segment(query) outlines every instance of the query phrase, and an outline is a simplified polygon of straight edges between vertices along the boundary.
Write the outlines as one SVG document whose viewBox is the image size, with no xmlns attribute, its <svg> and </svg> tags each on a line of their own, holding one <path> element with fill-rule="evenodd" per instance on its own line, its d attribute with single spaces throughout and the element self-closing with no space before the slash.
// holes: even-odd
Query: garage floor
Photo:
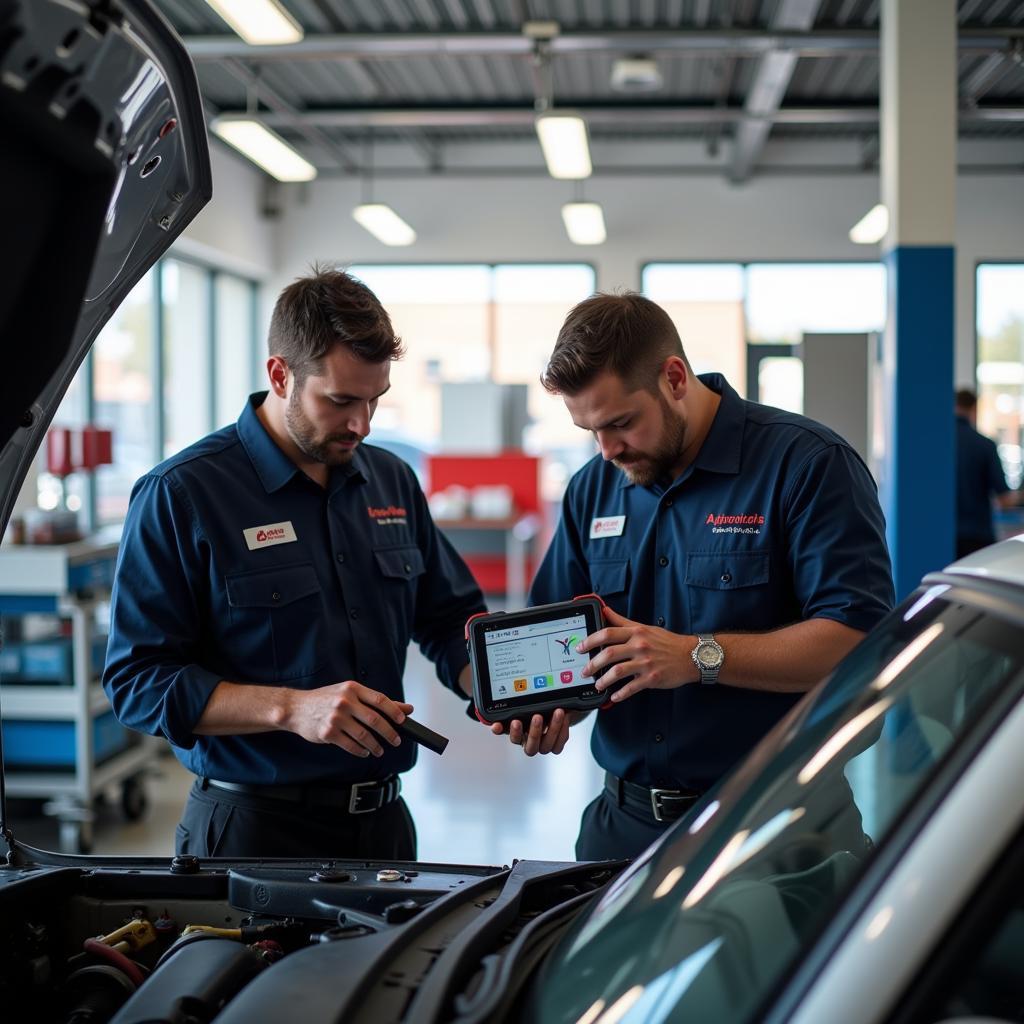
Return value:
<svg viewBox="0 0 1024 1024">
<path fill-rule="evenodd" d="M 515 858 L 571 860 L 580 814 L 587 803 L 599 792 L 602 776 L 589 751 L 590 720 L 576 726 L 562 756 L 526 758 L 521 751 L 466 717 L 462 703 L 437 682 L 431 665 L 412 647 L 405 680 L 408 698 L 416 708 L 415 717 L 452 740 L 442 758 L 422 748 L 415 768 L 404 776 L 403 791 L 418 826 L 420 860 L 477 864 L 508 864 Z M 192 778 L 171 756 L 159 758 L 147 785 L 150 809 L 141 821 L 127 824 L 120 816 L 116 799 L 98 809 L 94 849 L 95 854 L 167 855 L 173 851 L 173 832 Z M 14 804 L 10 815 L 17 837 L 30 845 L 56 850 L 58 844 L 56 822 L 39 816 L 25 821 L 23 804 Z"/>
</svg>

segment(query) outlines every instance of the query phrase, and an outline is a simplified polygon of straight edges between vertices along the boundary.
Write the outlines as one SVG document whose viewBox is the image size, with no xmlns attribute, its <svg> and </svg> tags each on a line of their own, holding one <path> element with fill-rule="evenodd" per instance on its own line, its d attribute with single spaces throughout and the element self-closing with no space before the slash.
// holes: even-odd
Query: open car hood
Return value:
<svg viewBox="0 0 1024 1024">
<path fill-rule="evenodd" d="M 179 38 L 145 0 L 0 0 L 0 237 L 0 328 L 7 370 L 0 378 L 0 535 L 6 529 L 17 494 L 61 400 L 95 337 L 126 295 L 212 196 L 211 172 L 203 110 L 193 66 Z M 0 774 L 0 813 L 4 805 Z"/>
</svg>

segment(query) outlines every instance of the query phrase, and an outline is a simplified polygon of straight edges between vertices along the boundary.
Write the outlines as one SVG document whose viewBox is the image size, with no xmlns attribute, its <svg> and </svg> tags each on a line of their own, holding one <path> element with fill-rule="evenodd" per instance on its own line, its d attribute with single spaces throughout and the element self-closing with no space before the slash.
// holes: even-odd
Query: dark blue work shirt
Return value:
<svg viewBox="0 0 1024 1024">
<path fill-rule="evenodd" d="M 982 544 L 995 542 L 992 503 L 992 497 L 1009 491 L 995 442 L 976 431 L 966 417 L 957 414 L 955 439 L 957 467 L 956 480 L 957 502 L 957 538 Z"/>
<path fill-rule="evenodd" d="M 410 637 L 436 665 L 442 682 L 461 696 L 456 677 L 467 663 L 463 629 L 466 619 L 486 606 L 466 565 L 431 521 L 426 501 L 410 467 L 386 451 L 361 444 L 349 465 L 332 469 L 326 490 L 301 472 L 269 436 L 255 412 L 265 394 L 252 395 L 237 423 L 214 433 L 157 467 L 137 482 L 128 511 L 112 597 L 112 621 L 103 684 L 119 720 L 133 729 L 167 737 L 180 761 L 195 774 L 233 782 L 283 784 L 365 781 L 408 769 L 415 761 L 415 743 L 385 744 L 383 758 L 358 758 L 335 746 L 314 744 L 285 731 L 211 737 L 192 732 L 220 680 L 310 689 L 352 678 L 396 700 L 403 699 L 403 674 Z"/>
<path fill-rule="evenodd" d="M 612 608 L 631 619 L 682 634 L 768 631 L 813 618 L 827 618 L 867 632 L 893 607 L 894 594 L 883 520 L 874 483 L 860 457 L 834 431 L 801 416 L 742 400 L 720 374 L 708 374 L 700 379 L 722 398 L 711 428 L 694 462 L 669 486 L 635 486 L 611 463 L 597 455 L 572 478 L 563 501 L 562 519 L 530 591 L 531 605 L 562 600 L 587 592 L 599 593 Z M 668 690 L 647 690 L 597 713 L 592 742 L 595 758 L 608 771 L 644 786 L 707 788 L 743 757 L 801 696 L 695 682 Z"/>
</svg>

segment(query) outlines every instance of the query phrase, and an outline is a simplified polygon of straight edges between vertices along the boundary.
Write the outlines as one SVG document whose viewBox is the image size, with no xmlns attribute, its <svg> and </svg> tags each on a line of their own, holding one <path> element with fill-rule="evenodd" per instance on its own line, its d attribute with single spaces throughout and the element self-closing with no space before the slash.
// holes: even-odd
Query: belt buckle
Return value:
<svg viewBox="0 0 1024 1024">
<path fill-rule="evenodd" d="M 652 811 L 655 820 L 660 823 L 669 820 L 664 817 L 664 812 L 661 801 L 665 797 L 678 797 L 683 795 L 678 790 L 655 788 L 650 789 L 650 796 Z"/>
<path fill-rule="evenodd" d="M 384 805 L 386 785 L 378 782 L 370 781 L 371 782 L 355 783 L 351 784 L 350 796 L 348 810 L 348 814 L 357 814 L 370 813 L 380 810 Z M 377 798 L 374 806 L 360 808 L 359 804 L 363 797 L 363 790 L 369 787 L 376 787 L 375 793 Z"/>
</svg>

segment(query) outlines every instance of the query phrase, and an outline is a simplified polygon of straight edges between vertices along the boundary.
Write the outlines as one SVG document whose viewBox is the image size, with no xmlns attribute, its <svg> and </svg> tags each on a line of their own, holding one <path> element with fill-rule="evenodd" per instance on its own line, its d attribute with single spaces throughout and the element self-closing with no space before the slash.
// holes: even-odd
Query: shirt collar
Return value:
<svg viewBox="0 0 1024 1024">
<path fill-rule="evenodd" d="M 721 400 L 710 429 L 694 461 L 694 467 L 723 474 L 735 474 L 740 471 L 742 456 L 742 445 L 746 416 L 746 403 L 729 384 L 721 373 L 699 374 L 699 380 L 713 391 L 721 395 Z"/>
<path fill-rule="evenodd" d="M 740 470 L 742 441 L 746 416 L 745 403 L 728 383 L 722 374 L 711 373 L 698 375 L 701 382 L 722 397 L 710 429 L 691 467 L 726 474 L 736 474 Z M 620 469 L 621 478 L 618 487 L 624 488 L 635 486 Z"/>
<path fill-rule="evenodd" d="M 297 475 L 302 475 L 298 467 L 274 441 L 257 415 L 257 410 L 269 394 L 264 391 L 251 394 L 237 422 L 238 436 L 265 490 L 270 493 L 280 490 Z M 363 481 L 367 478 L 367 464 L 364 454 L 357 448 L 350 462 L 332 471 L 328 491 L 334 491 L 339 476 L 345 483 L 351 476 Z"/>
</svg>

